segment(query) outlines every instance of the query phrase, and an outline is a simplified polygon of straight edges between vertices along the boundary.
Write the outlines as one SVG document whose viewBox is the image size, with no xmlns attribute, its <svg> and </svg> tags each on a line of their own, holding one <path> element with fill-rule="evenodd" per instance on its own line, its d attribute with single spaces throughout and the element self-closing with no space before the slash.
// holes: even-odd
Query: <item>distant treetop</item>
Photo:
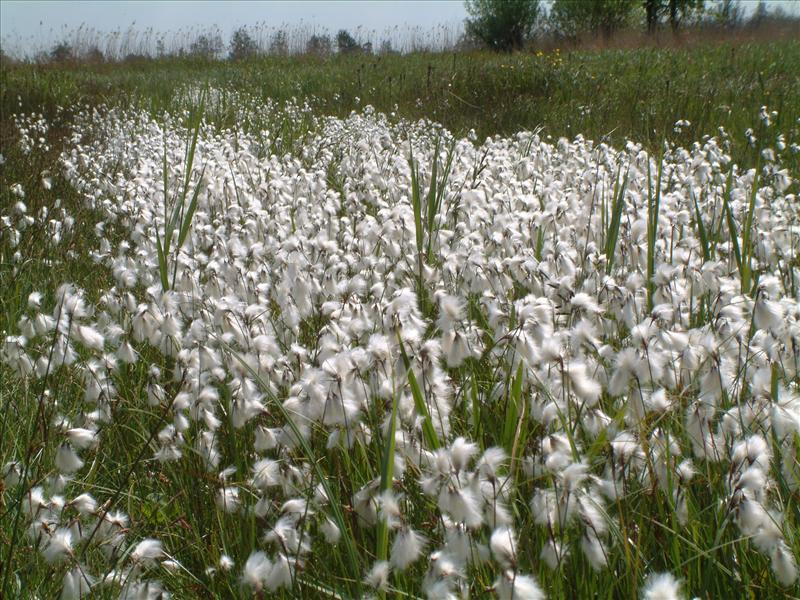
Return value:
<svg viewBox="0 0 800 600">
<path fill-rule="evenodd" d="M 521 49 L 534 31 L 540 12 L 539 0 L 467 0 L 465 4 L 470 17 L 466 22 L 467 33 L 492 49 L 506 52 Z"/>
</svg>

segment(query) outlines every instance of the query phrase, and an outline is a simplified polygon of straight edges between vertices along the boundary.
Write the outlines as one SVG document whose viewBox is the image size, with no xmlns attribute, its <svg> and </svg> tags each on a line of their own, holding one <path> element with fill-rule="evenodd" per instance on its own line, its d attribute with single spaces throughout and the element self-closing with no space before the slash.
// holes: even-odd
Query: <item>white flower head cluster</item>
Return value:
<svg viewBox="0 0 800 600">
<path fill-rule="evenodd" d="M 71 561 L 64 579 L 64 597 L 80 597 L 96 585 L 151 586 L 154 567 L 176 565 L 156 539 L 128 541 L 128 518 L 84 492 L 65 497 L 62 490 L 76 490 L 102 429 L 113 427 L 119 377 L 132 365 L 145 365 L 145 404 L 164 419 L 154 438 L 153 462 L 176 468 L 197 457 L 215 485 L 216 510 L 260 530 L 254 547 L 219 553 L 205 574 L 235 572 L 240 584 L 258 593 L 296 585 L 324 546 L 341 546 L 363 529 L 386 532 L 386 554 L 363 566 L 362 579 L 371 590 L 388 590 L 395 576 L 419 576 L 418 589 L 430 598 L 459 598 L 468 593 L 473 567 L 489 568 L 497 598 L 543 599 L 531 555 L 555 571 L 578 559 L 600 572 L 619 559 L 619 512 L 644 495 L 657 495 L 682 527 L 701 517 L 693 497 L 696 473 L 718 474 L 718 505 L 703 507 L 739 529 L 770 562 L 779 583 L 793 586 L 798 574 L 777 485 L 797 494 L 800 397 L 794 384 L 800 357 L 800 311 L 797 294 L 798 203 L 778 162 L 766 161 L 762 173 L 736 171 L 715 137 L 687 149 L 669 148 L 660 164 L 636 143 L 619 150 L 580 138 L 549 144 L 532 132 L 475 144 L 427 122 L 392 124 L 368 107 L 346 119 L 319 119 L 313 136 L 294 154 L 263 156 L 268 136 L 201 127 L 190 172 L 186 171 L 187 132 L 178 118 L 153 120 L 148 114 L 114 109 L 88 113 L 76 120 L 73 149 L 62 156 L 63 176 L 102 217 L 93 259 L 108 268 L 111 281 L 93 306 L 74 285 L 58 289 L 54 310 L 44 312 L 41 295 L 32 295 L 17 333 L 5 337 L 1 358 L 22 378 L 44 379 L 56 368 L 75 369 L 86 384 L 80 412 L 60 415 L 54 480 L 24 493 L 29 533 L 47 562 Z M 679 598 L 678 581 L 664 573 L 643 583 L 644 598 Z M 103 548 L 115 570 L 93 574 L 79 561 L 87 544 Z M 232 465 L 225 436 L 253 439 L 245 469 Z M 328 474 L 345 459 L 364 465 L 388 447 L 392 455 L 355 469 L 345 484 Z M 6 465 L 6 490 L 24 484 L 24 464 Z M 727 218 L 753 228 L 732 236 Z M 171 216 L 185 214 L 194 202 L 188 228 Z M 123 243 L 106 233 L 112 227 L 126 234 Z M 341 503 L 352 516 L 344 532 Z M 753 285 L 742 285 L 745 260 Z"/>
</svg>

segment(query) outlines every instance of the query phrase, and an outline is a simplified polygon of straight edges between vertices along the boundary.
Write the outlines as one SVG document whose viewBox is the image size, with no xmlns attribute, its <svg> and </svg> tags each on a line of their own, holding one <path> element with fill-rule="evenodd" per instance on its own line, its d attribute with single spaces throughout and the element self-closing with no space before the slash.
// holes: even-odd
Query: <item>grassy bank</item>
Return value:
<svg viewBox="0 0 800 600">
<path fill-rule="evenodd" d="M 795 65 L 800 64 L 800 41 L 782 41 L 771 44 L 711 45 L 685 49 L 655 48 L 506 55 L 471 53 L 370 56 L 337 56 L 327 59 L 266 57 L 238 63 L 193 61 L 186 59 L 144 60 L 138 63 L 65 66 L 18 66 L 3 68 L 0 102 L 4 121 L 12 111 L 53 113 L 55 107 L 98 102 L 124 103 L 134 99 L 158 111 L 174 108 L 177 90 L 206 85 L 282 101 L 291 98 L 310 99 L 320 113 L 341 116 L 370 103 L 381 111 L 407 118 L 431 118 L 459 135 L 474 129 L 479 137 L 542 128 L 546 135 L 571 137 L 579 133 L 591 139 L 617 143 L 631 139 L 655 149 L 665 140 L 685 143 L 718 133 L 718 126 L 730 132 L 734 159 L 745 160 L 746 149 L 742 136 L 763 104 L 779 112 L 777 128 L 783 132 L 798 125 L 790 121 L 800 115 L 800 84 Z M 222 107 L 217 115 L 222 126 L 234 124 L 235 106 Z M 677 134 L 672 126 L 681 119 L 691 122 Z"/>
</svg>

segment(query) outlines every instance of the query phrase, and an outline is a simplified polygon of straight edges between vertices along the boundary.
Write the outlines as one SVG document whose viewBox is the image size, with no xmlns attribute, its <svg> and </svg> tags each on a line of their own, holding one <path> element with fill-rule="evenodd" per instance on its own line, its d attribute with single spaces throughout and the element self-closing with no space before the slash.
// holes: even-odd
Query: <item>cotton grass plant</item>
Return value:
<svg viewBox="0 0 800 600">
<path fill-rule="evenodd" d="M 391 120 L 369 107 L 344 119 L 315 117 L 296 103 L 275 111 L 274 124 L 301 117 L 314 125 L 295 143 L 277 144 L 283 127 L 215 128 L 213 89 L 192 114 L 157 115 L 134 108 L 89 108 L 72 119 L 65 149 L 45 177 L 74 199 L 94 237 L 70 258 L 94 263 L 97 278 L 89 290 L 73 283 L 30 291 L 2 335 L 3 380 L 18 398 L 7 404 L 22 427 L 5 418 L 2 463 L 2 594 L 11 597 L 381 597 L 533 599 L 567 597 L 715 598 L 736 596 L 793 597 L 797 595 L 800 311 L 797 295 L 799 225 L 796 186 L 786 166 L 797 149 L 762 117 L 756 169 L 741 170 L 726 153 L 724 135 L 652 155 L 633 140 L 620 148 L 578 137 L 550 142 L 534 131 L 476 141 L 458 138 L 434 123 Z M 52 232 L 51 253 L 63 252 L 76 220 L 58 207 L 55 191 L 26 180 L 9 190 L 17 200 L 2 211 L 2 261 L 22 273 L 39 239 Z M 48 152 L 37 135 L 50 126 L 42 116 L 18 117 L 15 151 L 36 161 Z M 259 101 L 242 97 L 238 110 L 258 113 Z"/>
</svg>

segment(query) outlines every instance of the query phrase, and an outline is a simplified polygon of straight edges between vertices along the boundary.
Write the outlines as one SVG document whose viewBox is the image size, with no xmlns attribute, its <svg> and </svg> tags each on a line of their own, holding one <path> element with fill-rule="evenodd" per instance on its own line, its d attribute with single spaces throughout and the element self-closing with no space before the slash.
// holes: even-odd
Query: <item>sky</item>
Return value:
<svg viewBox="0 0 800 600">
<path fill-rule="evenodd" d="M 438 26 L 447 26 L 452 32 L 459 29 L 467 14 L 462 0 L 359 0 L 251 1 L 129 0 L 54 0 L 38 1 L 0 0 L 0 37 L 6 50 L 29 52 L 49 47 L 83 24 L 97 31 L 124 30 L 132 26 L 139 32 L 151 28 L 159 32 L 171 32 L 179 29 L 219 27 L 225 37 L 239 26 L 265 23 L 269 26 L 316 28 L 333 32 L 343 29 L 354 31 L 361 25 L 365 31 L 375 31 L 379 35 L 397 26 L 402 30 L 414 29 L 432 30 Z M 770 9 L 779 6 L 788 12 L 798 13 L 800 0 L 769 0 Z M 742 0 L 742 6 L 748 13 L 755 8 L 758 0 Z"/>
</svg>

